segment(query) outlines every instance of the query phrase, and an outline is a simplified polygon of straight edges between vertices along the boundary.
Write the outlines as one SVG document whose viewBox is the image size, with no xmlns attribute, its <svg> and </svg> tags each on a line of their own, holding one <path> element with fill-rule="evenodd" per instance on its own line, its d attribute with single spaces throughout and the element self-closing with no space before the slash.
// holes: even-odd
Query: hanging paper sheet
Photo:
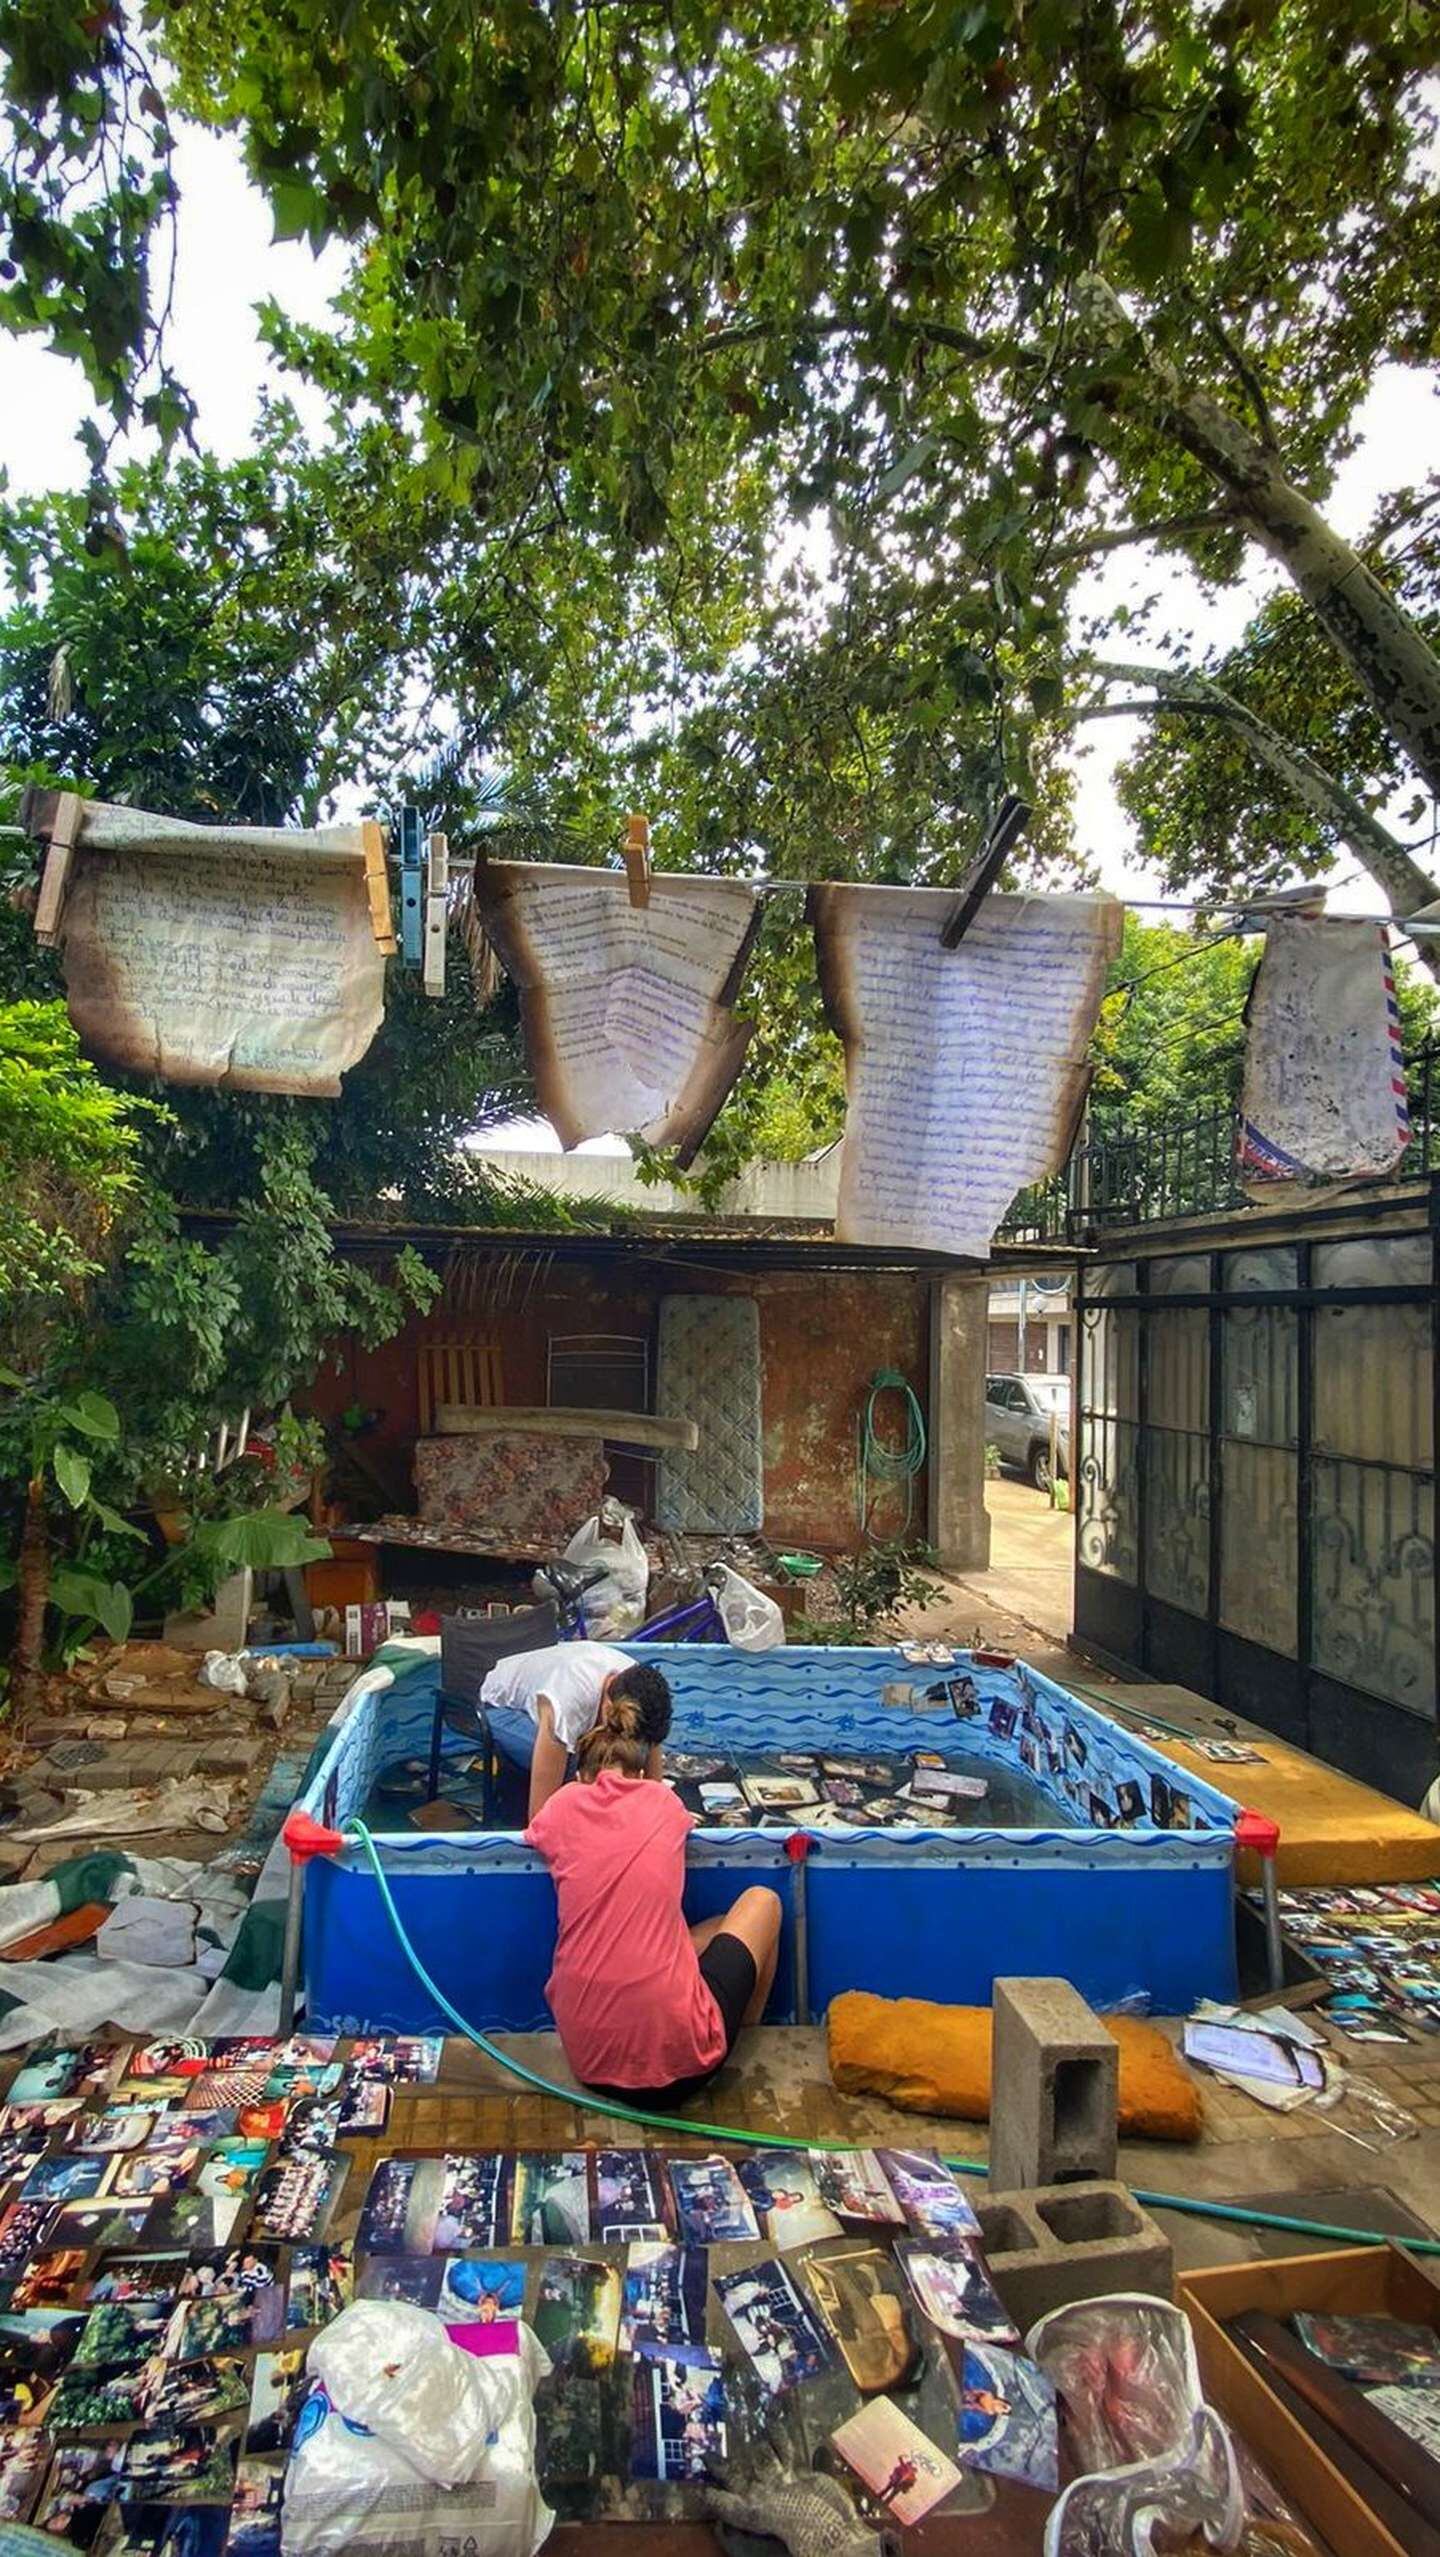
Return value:
<svg viewBox="0 0 1440 2557">
<path fill-rule="evenodd" d="M 827 1016 L 846 1049 L 848 1103 L 836 1227 L 839 1239 L 983 1256 L 1016 1191 L 1056 1170 L 1067 1157 L 1088 1087 L 1087 1049 L 1110 961 L 1119 948 L 1123 908 L 1107 897 L 990 895 L 954 951 L 941 948 L 941 927 L 955 904 L 954 891 L 828 886 L 812 887 L 809 900 Z"/>
<path fill-rule="evenodd" d="M 759 900 L 740 882 L 655 873 L 646 908 L 632 908 L 624 874 L 547 864 L 477 864 L 474 897 L 487 934 L 520 989 L 522 1025 L 540 1107 L 568 1149 L 590 1137 L 613 1132 L 676 1148 L 682 1163 L 692 1160 L 739 1072 L 753 1027 L 730 1009 L 757 922 Z"/>
<path fill-rule="evenodd" d="M 1247 1184 L 1266 1191 L 1279 1181 L 1387 1176 L 1409 1144 L 1410 1126 L 1393 972 L 1384 927 L 1360 919 L 1273 917 L 1249 1003 L 1239 1156 Z"/>
<path fill-rule="evenodd" d="M 68 1004 L 75 1028 L 92 1055 L 178 1083 L 334 1098 L 343 1073 L 365 1054 L 383 1020 L 384 960 L 372 927 L 360 828 L 333 828 L 314 838 L 266 829 L 217 830 L 213 852 L 207 830 L 140 818 L 154 849 L 110 851 L 91 848 L 89 823 L 73 856 L 61 927 Z"/>
</svg>

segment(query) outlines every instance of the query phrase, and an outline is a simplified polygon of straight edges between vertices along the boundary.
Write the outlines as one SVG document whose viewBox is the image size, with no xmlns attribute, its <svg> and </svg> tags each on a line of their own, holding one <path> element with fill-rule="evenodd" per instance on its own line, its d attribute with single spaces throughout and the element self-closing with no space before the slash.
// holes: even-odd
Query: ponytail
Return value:
<svg viewBox="0 0 1440 2557">
<path fill-rule="evenodd" d="M 651 1743 L 645 1729 L 645 1715 L 640 1701 L 613 1693 L 608 1699 L 603 1717 L 579 1742 L 576 1751 L 577 1770 L 580 1780 L 588 1783 L 610 1768 L 628 1776 L 643 1776 L 648 1765 Z"/>
</svg>

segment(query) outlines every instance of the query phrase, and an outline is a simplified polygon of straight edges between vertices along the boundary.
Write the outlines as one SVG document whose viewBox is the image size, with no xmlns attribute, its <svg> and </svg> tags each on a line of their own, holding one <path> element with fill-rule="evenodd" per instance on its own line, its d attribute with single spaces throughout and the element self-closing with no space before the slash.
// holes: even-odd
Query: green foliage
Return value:
<svg viewBox="0 0 1440 2557">
<path fill-rule="evenodd" d="M 84 1060 L 62 1004 L 25 1001 L 0 1008 L 0 1347 L 11 1357 L 23 1357 L 37 1324 L 42 1326 L 96 1276 L 114 1243 L 118 1223 L 134 1196 L 141 1110 L 102 1082 Z"/>
<path fill-rule="evenodd" d="M 1222 719 L 1161 716 L 1118 774 L 1119 795 L 1168 891 L 1217 896 L 1354 870 L 1354 856 L 1333 825 L 1324 825 L 1266 772 L 1239 731 Z M 1282 590 L 1253 617 L 1237 646 L 1206 669 L 1226 692 L 1311 756 L 1378 816 L 1412 779 L 1392 737 L 1356 692 L 1313 618 L 1293 594 Z M 1389 504 L 1370 554 L 1382 575 L 1393 562 L 1392 589 L 1433 645 L 1440 636 L 1440 540 L 1432 492 L 1399 491 Z M 1422 864 L 1433 860 L 1426 799 L 1412 788 L 1399 806 L 1399 832 L 1425 826 L 1414 848 Z"/>
<path fill-rule="evenodd" d="M 869 1643 L 892 1633 L 907 1610 L 927 1608 L 945 1597 L 944 1586 L 926 1577 L 926 1569 L 934 1564 L 933 1552 L 926 1545 L 890 1540 L 862 1546 L 855 1553 L 837 1558 L 831 1567 L 831 1579 L 838 1608 L 836 1616 L 817 1620 L 807 1618 L 796 1628 L 797 1638 L 806 1643 L 851 1645 Z"/>
</svg>

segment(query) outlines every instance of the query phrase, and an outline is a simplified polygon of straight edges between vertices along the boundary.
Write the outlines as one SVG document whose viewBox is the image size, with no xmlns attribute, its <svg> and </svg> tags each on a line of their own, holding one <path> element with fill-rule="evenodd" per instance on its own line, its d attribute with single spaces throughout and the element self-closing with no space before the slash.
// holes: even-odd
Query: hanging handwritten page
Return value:
<svg viewBox="0 0 1440 2557">
<path fill-rule="evenodd" d="M 736 1018 L 729 1005 L 755 928 L 759 901 L 742 883 L 667 873 L 652 876 L 648 907 L 632 908 L 624 874 L 548 864 L 477 864 L 474 898 L 486 932 L 520 990 L 522 1025 L 539 1104 L 567 1148 L 602 1133 L 638 1134 L 651 1144 L 675 1147 L 683 1164 L 692 1159 L 739 1073 L 753 1025 Z"/>
<path fill-rule="evenodd" d="M 1352 918 L 1286 917 L 1272 918 L 1250 1000 L 1243 1086 L 1240 1159 L 1247 1182 L 1262 1190 L 1287 1179 L 1384 1177 L 1393 1171 L 1409 1141 L 1410 1127 L 1393 972 L 1383 926 Z"/>
<path fill-rule="evenodd" d="M 224 851 L 204 849 L 201 830 L 191 827 L 181 848 L 112 853 L 80 847 L 74 858 L 63 914 L 64 965 L 70 1017 L 87 1050 L 107 1061 L 175 1082 L 334 1098 L 342 1074 L 365 1054 L 383 1020 L 384 960 L 372 932 L 363 859 L 325 858 L 312 864 L 291 845 L 283 854 L 237 849 L 227 833 Z"/>
<path fill-rule="evenodd" d="M 813 886 L 809 901 L 827 1015 L 846 1049 L 848 1103 L 836 1224 L 840 1240 L 901 1245 L 983 1258 L 1016 1191 L 1060 1167 L 1069 1151 L 1088 1085 L 1086 1054 L 1110 960 L 1119 948 L 1122 908 L 1109 897 L 990 895 L 953 952 L 941 948 L 941 927 L 955 905 L 955 891 Z"/>
</svg>

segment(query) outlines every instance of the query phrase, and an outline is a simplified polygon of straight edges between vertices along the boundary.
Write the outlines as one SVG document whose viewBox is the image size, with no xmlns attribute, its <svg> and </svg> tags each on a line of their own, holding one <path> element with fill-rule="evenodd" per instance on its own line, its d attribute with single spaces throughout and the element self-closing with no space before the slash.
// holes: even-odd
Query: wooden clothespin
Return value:
<svg viewBox="0 0 1440 2557">
<path fill-rule="evenodd" d="M 58 946 L 62 913 L 74 846 L 81 829 L 85 802 L 78 794 L 31 788 L 22 795 L 20 820 L 27 833 L 47 844 L 34 919 L 35 938 L 44 947 Z"/>
<path fill-rule="evenodd" d="M 442 996 L 445 989 L 449 865 L 448 838 L 444 832 L 432 832 L 428 838 L 424 924 L 423 986 L 426 996 Z"/>
<path fill-rule="evenodd" d="M 640 813 L 631 813 L 627 819 L 625 837 L 622 849 L 628 884 L 630 907 L 637 909 L 649 908 L 651 875 L 649 856 L 650 829 L 647 817 Z"/>
<path fill-rule="evenodd" d="M 1031 806 L 1014 793 L 1005 794 L 988 829 L 979 854 L 962 881 L 957 902 L 943 926 L 940 937 L 942 947 L 950 951 L 957 948 L 997 879 L 1009 852 L 1028 823 L 1033 812 Z"/>
<path fill-rule="evenodd" d="M 361 828 L 370 918 L 376 944 L 383 953 L 393 954 L 398 946 L 393 927 L 386 860 L 386 834 L 378 821 L 366 819 Z"/>
</svg>

